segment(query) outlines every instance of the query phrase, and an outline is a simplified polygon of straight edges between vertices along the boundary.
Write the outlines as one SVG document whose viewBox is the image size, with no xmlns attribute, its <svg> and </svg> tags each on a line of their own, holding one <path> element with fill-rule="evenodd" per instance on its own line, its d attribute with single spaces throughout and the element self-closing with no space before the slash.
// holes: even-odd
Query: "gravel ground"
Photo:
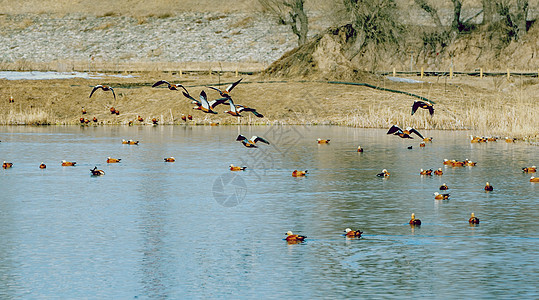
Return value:
<svg viewBox="0 0 539 300">
<path fill-rule="evenodd" d="M 145 17 L 135 18 L 123 16 L 110 16 L 100 17 L 85 15 L 68 15 L 61 17 L 43 14 L 0 15 L 0 62 L 10 63 L 22 60 L 33 62 L 46 62 L 58 60 L 68 60 L 81 61 L 88 60 L 90 56 L 106 61 L 135 62 L 157 61 L 162 62 L 197 62 L 214 61 L 271 63 L 296 45 L 297 40 L 288 27 L 280 25 L 263 15 L 244 14 L 186 13 L 180 16 L 164 17 Z"/>
</svg>

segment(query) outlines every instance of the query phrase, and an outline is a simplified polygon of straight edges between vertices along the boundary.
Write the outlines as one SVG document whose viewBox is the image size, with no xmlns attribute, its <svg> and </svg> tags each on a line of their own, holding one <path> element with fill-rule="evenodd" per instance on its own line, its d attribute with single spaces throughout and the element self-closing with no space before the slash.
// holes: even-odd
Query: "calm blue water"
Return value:
<svg viewBox="0 0 539 300">
<path fill-rule="evenodd" d="M 539 148 L 521 143 L 470 144 L 467 132 L 424 131 L 424 135 L 434 137 L 434 141 L 419 149 L 419 140 L 404 140 L 380 130 L 339 127 L 217 126 L 51 127 L 0 127 L 0 161 L 14 162 L 14 168 L 0 171 L 0 298 L 89 298 L 93 299 L 204 298 L 453 298 L 475 297 L 483 299 L 538 298 L 539 258 L 539 183 L 529 183 L 530 175 L 520 172 L 523 166 L 539 165 Z M 238 134 L 263 136 L 273 143 L 249 150 L 234 140 Z M 478 161 L 477 167 L 452 168 L 442 166 L 443 158 Z M 283 239 L 287 230 L 309 236 L 305 244 L 288 245 Z M 449 186 L 450 200 L 436 201 L 432 195 L 444 181 Z M 348 240 L 341 235 L 346 227 L 365 231 L 360 240 Z M 421 177 L 418 169 L 443 168 L 444 176 Z M 413 211 L 424 224 L 413 229 L 407 224 Z M 295 178 L 290 175 L 294 169 L 309 170 L 307 178 Z M 473 211 L 482 222 L 473 228 L 466 221 Z M 105 176 L 93 178 L 88 170 L 95 166 L 104 170 Z M 229 164 L 248 166 L 246 172 L 229 172 Z M 122 145 L 121 139 L 139 139 L 140 146 Z M 392 174 L 387 180 L 375 177 L 384 167 Z M 77 161 L 76 167 L 60 167 L 61 160 Z M 120 164 L 106 164 L 108 156 L 122 159 Z M 330 145 L 317 145 L 318 137 L 331 139 Z M 487 193 L 483 190 L 486 180 L 494 186 L 494 191 Z M 175 163 L 164 163 L 163 157 L 176 157 Z M 37 167 L 42 161 L 49 166 L 44 171 Z M 364 153 L 355 152 L 358 145 L 366 149 Z"/>
</svg>

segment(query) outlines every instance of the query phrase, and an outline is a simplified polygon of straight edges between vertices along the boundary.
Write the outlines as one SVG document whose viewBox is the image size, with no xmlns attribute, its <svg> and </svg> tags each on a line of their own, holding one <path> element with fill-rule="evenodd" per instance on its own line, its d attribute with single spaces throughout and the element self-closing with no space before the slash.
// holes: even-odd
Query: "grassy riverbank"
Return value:
<svg viewBox="0 0 539 300">
<path fill-rule="evenodd" d="M 256 108 L 266 117 L 258 118 L 246 112 L 243 118 L 236 118 L 223 113 L 229 106 L 218 106 L 216 116 L 192 109 L 193 105 L 178 91 L 170 91 L 164 87 L 152 88 L 152 84 L 162 79 L 187 86 L 192 96 L 196 98 L 203 88 L 212 100 L 219 95 L 205 86 L 223 82 L 227 83 L 237 80 L 232 72 L 222 76 L 203 74 L 184 74 L 180 79 L 179 74 L 155 72 L 134 74 L 134 78 L 105 77 L 101 79 L 25 80 L 0 80 L 0 125 L 27 124 L 79 124 L 79 118 L 98 118 L 96 125 L 119 124 L 128 125 L 131 120 L 135 124 L 149 124 L 152 118 L 157 118 L 160 124 L 182 124 L 181 115 L 193 114 L 192 124 L 267 124 L 273 123 L 288 124 L 331 124 L 371 128 L 389 128 L 392 124 L 415 127 L 419 129 L 444 129 L 451 130 L 470 129 L 478 135 L 509 136 L 524 139 L 537 139 L 539 135 L 539 107 L 537 78 L 492 78 L 456 77 L 452 79 L 431 77 L 423 79 L 423 83 L 397 83 L 382 77 L 368 77 L 365 82 L 382 87 L 414 93 L 434 101 L 436 111 L 433 117 L 421 108 L 414 116 L 410 115 L 412 103 L 416 98 L 406 95 L 371 89 L 366 87 L 334 84 L 321 81 L 284 81 L 256 76 L 244 76 L 244 81 L 233 90 L 232 95 L 236 103 Z M 110 92 L 96 91 L 92 98 L 88 98 L 93 86 L 99 84 L 113 85 L 117 96 L 115 101 Z M 120 111 L 120 116 L 110 114 L 110 106 Z M 146 120 L 142 123 L 135 120 L 140 115 Z M 88 111 L 86 115 L 81 114 L 82 106 Z M 9 103 L 9 97 L 13 97 L 14 103 Z"/>
</svg>

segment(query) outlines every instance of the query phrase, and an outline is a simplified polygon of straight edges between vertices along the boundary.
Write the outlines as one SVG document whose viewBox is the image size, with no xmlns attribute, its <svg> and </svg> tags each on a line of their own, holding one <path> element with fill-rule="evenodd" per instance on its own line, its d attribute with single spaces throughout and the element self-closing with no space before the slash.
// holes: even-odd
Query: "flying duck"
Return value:
<svg viewBox="0 0 539 300">
<path fill-rule="evenodd" d="M 248 139 L 244 136 L 240 134 L 237 138 L 236 141 L 241 141 L 244 146 L 246 147 L 250 147 L 257 148 L 256 143 L 259 141 L 268 144 L 270 144 L 269 141 L 268 141 L 261 137 L 256 136 L 252 136 L 251 139 Z"/>
<path fill-rule="evenodd" d="M 156 87 L 163 84 L 167 84 L 168 88 L 171 90 L 178 90 L 181 88 L 187 91 L 183 85 L 179 84 L 172 84 L 167 81 L 163 80 L 160 80 L 158 81 L 152 85 L 152 87 Z"/>
<path fill-rule="evenodd" d="M 411 127 L 409 127 L 405 130 L 403 130 L 399 127 L 397 125 L 393 125 L 388 131 L 387 134 L 393 134 L 398 136 L 402 138 L 407 138 L 412 139 L 413 137 L 409 136 L 413 133 L 417 135 L 422 139 L 424 139 L 424 137 L 415 129 Z"/>
<path fill-rule="evenodd" d="M 239 113 L 244 112 L 242 111 L 249 112 L 253 113 L 256 117 L 261 118 L 265 117 L 257 111 L 255 108 L 246 107 L 242 105 L 238 104 L 237 104 L 235 105 L 238 112 Z M 216 101 L 218 100 L 213 100 Z"/>
<path fill-rule="evenodd" d="M 415 100 L 412 106 L 412 110 L 411 115 L 415 115 L 414 114 L 418 108 L 427 109 L 428 109 L 431 116 L 434 114 L 434 109 L 432 104 L 424 101 L 418 100 L 416 102 Z"/>
<path fill-rule="evenodd" d="M 231 84 L 224 90 L 220 90 L 219 88 L 213 87 L 207 87 L 214 90 L 215 90 L 219 93 L 221 97 L 230 98 L 230 96 L 229 94 L 233 88 L 241 82 L 243 78 L 242 78 L 237 81 Z"/>
<path fill-rule="evenodd" d="M 92 95 L 97 89 L 102 89 L 104 91 L 111 91 L 114 97 L 115 100 L 116 98 L 115 93 L 112 87 L 105 85 L 96 85 L 92 90 L 89 97 L 90 99 Z"/>
</svg>

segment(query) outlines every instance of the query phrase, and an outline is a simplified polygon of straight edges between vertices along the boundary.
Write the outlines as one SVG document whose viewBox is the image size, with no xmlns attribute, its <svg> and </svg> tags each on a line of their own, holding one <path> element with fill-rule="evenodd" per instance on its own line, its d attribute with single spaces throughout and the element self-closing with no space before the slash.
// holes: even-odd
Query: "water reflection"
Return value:
<svg viewBox="0 0 539 300">
<path fill-rule="evenodd" d="M 226 127 L 157 126 L 55 127 L 0 127 L 0 159 L 15 162 L 14 169 L 0 171 L 1 200 L 0 211 L 0 298 L 49 298 L 146 298 L 291 297 L 290 286 L 302 297 L 392 298 L 404 295 L 444 298 L 464 297 L 472 294 L 480 298 L 510 298 L 517 289 L 525 298 L 536 298 L 539 292 L 536 286 L 539 236 L 537 184 L 529 183 L 529 175 L 521 173 L 521 166 L 537 164 L 539 154 L 532 145 L 500 143 L 470 144 L 466 132 L 424 132 L 436 138 L 424 148 L 415 147 L 418 141 L 407 141 L 385 134 L 385 130 L 370 130 L 338 127 L 278 126 Z M 222 174 L 227 174 L 230 163 L 247 165 L 247 171 L 235 174 L 243 179 L 245 196 L 238 205 L 225 207 L 214 197 L 213 184 Z M 261 135 L 273 143 L 251 150 L 234 141 L 239 131 L 246 136 Z M 442 165 L 443 158 L 478 161 L 477 167 L 452 168 Z M 282 240 L 288 230 L 308 237 L 306 243 L 291 245 Z M 444 181 L 449 186 L 450 200 L 434 200 L 433 194 Z M 440 168 L 445 172 L 442 176 L 423 177 L 418 174 L 419 168 Z M 348 239 L 341 234 L 348 227 L 365 231 L 361 239 Z M 88 169 L 95 167 L 105 170 L 106 176 L 91 179 Z M 421 227 L 411 227 L 408 223 L 412 212 L 423 221 Z M 481 219 L 481 226 L 472 226 L 467 222 L 472 211 Z M 61 159 L 76 160 L 78 165 L 68 169 L 60 166 Z M 295 178 L 290 175 L 294 169 L 310 171 L 305 178 Z M 140 139 L 140 146 L 121 145 L 121 139 Z M 375 177 L 385 167 L 392 175 L 386 179 Z M 105 164 L 108 156 L 122 158 L 119 164 Z M 317 145 L 318 137 L 332 139 L 329 145 Z M 487 194 L 483 189 L 486 180 L 496 188 Z M 176 157 L 175 163 L 163 163 L 163 157 Z M 49 166 L 44 171 L 37 168 L 41 160 Z M 366 150 L 357 154 L 358 144 Z"/>
</svg>

